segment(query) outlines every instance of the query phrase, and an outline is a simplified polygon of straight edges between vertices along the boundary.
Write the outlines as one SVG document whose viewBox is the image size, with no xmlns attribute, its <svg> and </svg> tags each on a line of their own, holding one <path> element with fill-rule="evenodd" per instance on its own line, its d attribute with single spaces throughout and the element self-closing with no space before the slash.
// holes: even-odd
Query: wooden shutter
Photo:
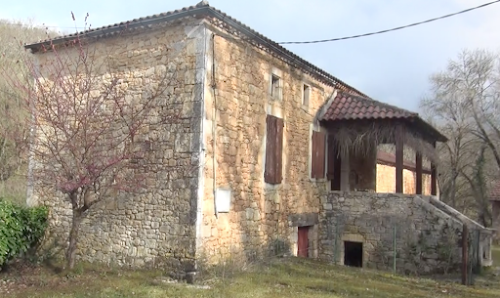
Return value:
<svg viewBox="0 0 500 298">
<path fill-rule="evenodd" d="M 325 140 L 326 136 L 324 132 L 313 131 L 312 140 L 312 163 L 311 174 L 312 178 L 318 179 L 326 177 L 325 176 Z"/>
<path fill-rule="evenodd" d="M 276 118 L 270 115 L 267 115 L 266 122 L 267 127 L 266 148 L 265 171 L 264 178 L 266 183 L 270 183 L 273 184 L 275 176 L 275 155 L 276 147 L 275 149 L 276 141 L 275 143 L 276 135 Z"/>
<path fill-rule="evenodd" d="M 283 133 L 284 123 L 283 119 L 279 118 L 275 118 L 276 120 L 276 132 L 275 143 L 276 141 L 275 148 L 275 176 L 274 183 L 279 185 L 282 181 L 282 167 L 283 145 Z"/>
<path fill-rule="evenodd" d="M 282 162 L 283 140 L 283 131 L 284 123 L 282 119 L 269 115 L 268 114 L 266 121 L 267 128 L 266 147 L 266 153 L 265 170 L 264 179 L 266 183 L 273 184 L 278 184 L 282 182 Z"/>
</svg>

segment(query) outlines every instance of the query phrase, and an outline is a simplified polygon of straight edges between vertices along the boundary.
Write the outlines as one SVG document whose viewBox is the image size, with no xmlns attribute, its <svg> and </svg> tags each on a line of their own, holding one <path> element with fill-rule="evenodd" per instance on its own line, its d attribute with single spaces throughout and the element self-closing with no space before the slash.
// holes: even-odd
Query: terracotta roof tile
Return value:
<svg viewBox="0 0 500 298">
<path fill-rule="evenodd" d="M 335 98 L 324 114 L 322 120 L 332 121 L 339 120 L 371 119 L 409 119 L 418 117 L 418 114 L 387 104 L 371 99 L 367 97 L 363 97 L 344 92 L 338 92 Z"/>
</svg>

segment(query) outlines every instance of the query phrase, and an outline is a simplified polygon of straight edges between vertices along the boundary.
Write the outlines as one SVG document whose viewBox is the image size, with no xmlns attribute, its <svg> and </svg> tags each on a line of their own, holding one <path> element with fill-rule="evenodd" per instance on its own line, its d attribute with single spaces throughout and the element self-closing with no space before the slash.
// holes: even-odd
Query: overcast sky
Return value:
<svg viewBox="0 0 500 298">
<path fill-rule="evenodd" d="M 500 51 L 500 2 L 487 7 L 443 20 L 395 32 L 356 39 L 319 44 L 299 45 L 286 45 L 287 48 L 375 99 L 417 111 L 419 100 L 429 91 L 429 77 L 432 73 L 444 69 L 449 59 L 455 58 L 462 49 L 484 48 L 493 51 Z M 341 37 L 385 29 L 419 21 L 458 11 L 492 1 L 488 0 L 281 0 L 210 0 L 210 5 L 228 14 L 275 41 L 300 41 Z M 3 0 L 0 10 L 0 18 L 20 20 L 34 19 L 36 23 L 48 25 L 52 29 L 70 31 L 75 26 L 71 18 L 71 10 L 76 14 L 78 26 L 83 26 L 84 15 L 89 12 L 92 28 L 177 9 L 196 4 L 198 0 L 88 0 L 74 1 L 52 0 L 36 0 L 9 1 Z"/>
</svg>

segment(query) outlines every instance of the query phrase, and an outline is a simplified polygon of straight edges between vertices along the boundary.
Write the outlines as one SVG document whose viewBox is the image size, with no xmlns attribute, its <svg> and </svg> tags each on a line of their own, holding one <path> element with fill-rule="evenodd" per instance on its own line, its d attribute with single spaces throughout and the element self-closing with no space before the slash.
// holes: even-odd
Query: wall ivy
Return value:
<svg viewBox="0 0 500 298">
<path fill-rule="evenodd" d="M 48 223 L 47 221 L 48 209 L 45 207 L 36 207 L 30 208 L 18 206 L 10 202 L 0 198 L 0 267 L 4 266 L 7 262 L 13 259 L 35 247 L 43 236 Z"/>
</svg>

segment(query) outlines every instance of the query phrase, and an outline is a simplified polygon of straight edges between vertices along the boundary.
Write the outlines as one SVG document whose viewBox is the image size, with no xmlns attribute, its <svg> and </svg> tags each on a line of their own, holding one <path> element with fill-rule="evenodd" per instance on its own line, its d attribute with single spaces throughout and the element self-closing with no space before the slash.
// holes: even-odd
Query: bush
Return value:
<svg viewBox="0 0 500 298">
<path fill-rule="evenodd" d="M 45 207 L 37 207 L 29 208 L 16 205 L 0 198 L 0 268 L 7 264 L 7 262 L 17 257 L 21 254 L 25 253 L 36 247 L 40 240 L 43 236 L 48 223 L 47 221 L 48 209 Z"/>
</svg>

